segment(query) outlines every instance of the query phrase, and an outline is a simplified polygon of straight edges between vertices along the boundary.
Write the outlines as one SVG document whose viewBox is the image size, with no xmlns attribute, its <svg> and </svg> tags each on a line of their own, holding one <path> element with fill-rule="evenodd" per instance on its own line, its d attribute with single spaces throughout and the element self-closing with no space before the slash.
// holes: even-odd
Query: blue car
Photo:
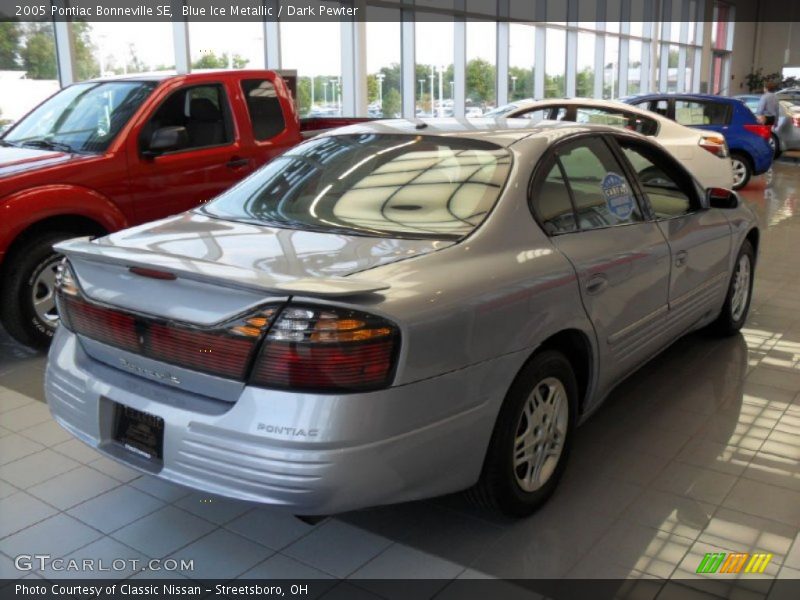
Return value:
<svg viewBox="0 0 800 600">
<path fill-rule="evenodd" d="M 742 102 L 734 98 L 702 94 L 654 93 L 631 96 L 621 99 L 627 103 L 651 110 L 686 126 L 718 132 L 724 136 L 730 151 L 734 174 L 734 189 L 741 189 L 748 183 L 752 176 L 764 173 L 771 168 L 773 157 L 773 149 L 770 144 L 771 130 L 769 126 L 759 124 L 753 112 Z"/>
</svg>

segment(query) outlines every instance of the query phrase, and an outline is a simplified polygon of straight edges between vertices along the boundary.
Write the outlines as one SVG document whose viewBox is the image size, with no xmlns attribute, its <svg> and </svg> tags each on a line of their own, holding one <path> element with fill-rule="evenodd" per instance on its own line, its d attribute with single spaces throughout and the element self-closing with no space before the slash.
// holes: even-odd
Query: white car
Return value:
<svg viewBox="0 0 800 600">
<path fill-rule="evenodd" d="M 554 120 L 610 125 L 635 131 L 655 139 L 686 167 L 705 188 L 733 189 L 733 172 L 727 145 L 722 135 L 686 127 L 656 113 L 638 108 L 618 101 L 575 98 L 576 99 L 521 100 L 499 107 L 486 113 L 485 117 L 527 118 L 533 121 Z"/>
</svg>

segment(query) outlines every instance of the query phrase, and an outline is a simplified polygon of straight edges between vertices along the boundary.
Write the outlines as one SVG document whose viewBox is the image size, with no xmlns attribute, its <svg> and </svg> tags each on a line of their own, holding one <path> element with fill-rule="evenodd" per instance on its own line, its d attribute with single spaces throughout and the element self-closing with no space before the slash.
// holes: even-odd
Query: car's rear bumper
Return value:
<svg viewBox="0 0 800 600">
<path fill-rule="evenodd" d="M 46 398 L 56 420 L 78 438 L 115 459 L 168 480 L 213 494 L 282 506 L 297 514 L 331 514 L 362 507 L 428 497 L 467 488 L 477 480 L 499 405 L 523 357 L 516 354 L 428 380 L 376 392 L 342 395 L 297 394 L 247 387 L 235 403 L 213 400 L 124 372 L 89 357 L 75 335 L 60 326 L 52 346 L 46 374 Z M 164 418 L 164 455 L 161 469 L 136 456 L 112 440 L 114 402 Z"/>
</svg>

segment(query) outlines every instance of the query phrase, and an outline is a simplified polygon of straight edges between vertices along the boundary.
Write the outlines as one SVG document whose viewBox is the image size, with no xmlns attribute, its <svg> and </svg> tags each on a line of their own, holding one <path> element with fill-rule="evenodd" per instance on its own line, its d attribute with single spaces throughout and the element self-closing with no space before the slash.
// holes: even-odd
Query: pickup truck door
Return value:
<svg viewBox="0 0 800 600">
<path fill-rule="evenodd" d="M 231 90 L 226 84 L 215 82 L 187 84 L 171 92 L 133 134 L 135 138 L 128 147 L 136 149 L 129 152 L 130 189 L 137 218 L 141 223 L 193 208 L 217 195 L 250 173 L 255 167 L 252 149 L 243 144 L 231 101 Z M 180 141 L 173 147 L 157 152 L 150 149 L 153 133 L 164 128 L 182 128 L 185 133 L 179 135 Z"/>
<path fill-rule="evenodd" d="M 683 167 L 662 150 L 630 138 L 618 138 L 618 142 L 622 151 L 638 178 L 639 184 L 653 217 L 668 243 L 671 256 L 668 323 L 670 334 L 678 335 L 721 308 L 728 287 L 731 246 L 731 227 L 722 210 L 705 207 L 699 187 Z"/>
</svg>

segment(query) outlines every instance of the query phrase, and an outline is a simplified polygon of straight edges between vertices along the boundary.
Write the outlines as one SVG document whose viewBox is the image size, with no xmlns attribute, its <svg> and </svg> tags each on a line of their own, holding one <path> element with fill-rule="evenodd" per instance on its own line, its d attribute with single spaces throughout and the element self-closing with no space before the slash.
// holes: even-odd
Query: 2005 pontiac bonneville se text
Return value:
<svg viewBox="0 0 800 600">
<path fill-rule="evenodd" d="M 513 515 L 529 514 L 551 494 L 563 472 L 576 425 L 594 411 L 616 384 L 685 333 L 707 326 L 724 335 L 738 331 L 747 317 L 759 238 L 755 217 L 732 191 L 701 188 L 689 172 L 658 144 L 636 133 L 604 126 L 506 120 L 385 121 L 342 128 L 297 146 L 201 208 L 94 240 L 78 239 L 56 245 L 66 257 L 57 284 L 62 323 L 52 344 L 46 376 L 46 395 L 54 417 L 75 436 L 113 458 L 160 477 L 210 493 L 276 505 L 303 515 L 321 515 L 469 489 L 475 500 Z"/>
</svg>

